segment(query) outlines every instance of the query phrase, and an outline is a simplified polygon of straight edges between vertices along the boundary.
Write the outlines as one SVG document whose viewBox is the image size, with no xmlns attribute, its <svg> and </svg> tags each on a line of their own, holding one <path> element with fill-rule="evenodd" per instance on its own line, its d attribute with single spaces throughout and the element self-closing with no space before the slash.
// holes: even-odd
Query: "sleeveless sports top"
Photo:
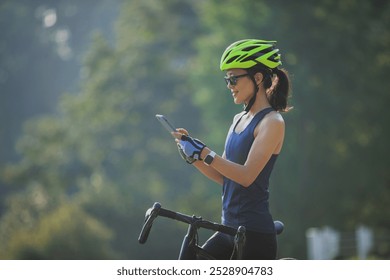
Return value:
<svg viewBox="0 0 390 280">
<path fill-rule="evenodd" d="M 243 225 L 249 230 L 264 233 L 275 233 L 273 220 L 269 210 L 269 193 L 268 188 L 269 184 L 269 180 L 277 155 L 273 154 L 263 169 L 252 184 L 248 187 L 245 187 L 225 177 L 224 176 L 222 199 L 223 208 L 222 211 L 222 223 L 229 226 L 236 227 Z M 266 114 L 274 110 L 271 108 L 266 108 L 256 114 L 247 127 L 241 133 L 236 133 L 235 128 L 241 119 L 231 125 L 225 144 L 225 155 L 228 160 L 243 165 L 246 160 L 254 140 L 254 131 L 256 127 Z"/>
</svg>

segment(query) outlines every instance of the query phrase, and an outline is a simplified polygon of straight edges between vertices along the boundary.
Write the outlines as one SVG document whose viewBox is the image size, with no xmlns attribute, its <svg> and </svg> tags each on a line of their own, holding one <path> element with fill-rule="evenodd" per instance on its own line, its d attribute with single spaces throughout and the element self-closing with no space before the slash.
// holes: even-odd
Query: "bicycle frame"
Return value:
<svg viewBox="0 0 390 280">
<path fill-rule="evenodd" d="M 200 256 L 203 259 L 216 259 L 206 251 L 198 246 L 197 233 L 198 228 L 203 227 L 202 221 L 207 223 L 209 221 L 197 220 L 193 223 L 189 224 L 188 228 L 187 233 L 184 238 L 182 243 L 179 255 L 179 260 L 188 260 L 199 259 Z M 235 241 L 234 252 L 236 252 L 236 259 L 242 259 L 242 250 L 245 244 L 245 227 L 241 226 L 237 230 L 230 228 L 227 229 L 229 235 L 235 236 Z M 222 225 L 218 224 L 213 224 L 221 229 Z M 231 230 L 231 229 L 235 230 L 235 235 Z M 200 218 L 194 217 L 195 220 Z"/>
<path fill-rule="evenodd" d="M 155 202 L 153 206 L 146 211 L 144 224 L 141 231 L 138 239 L 139 243 L 144 244 L 147 240 L 154 220 L 159 216 L 161 216 L 180 221 L 188 224 L 188 230 L 183 240 L 178 259 L 181 260 L 197 259 L 199 255 L 207 259 L 213 259 L 213 257 L 200 247 L 197 245 L 197 231 L 199 228 L 203 228 L 228 234 L 235 237 L 234 242 L 235 243 L 233 252 L 236 252 L 236 259 L 242 259 L 242 250 L 245 243 L 245 234 L 246 228 L 242 226 L 235 228 L 204 220 L 200 217 L 187 215 L 162 208 L 160 203 Z M 278 235 L 283 231 L 284 225 L 279 221 L 275 221 L 275 228 Z"/>
</svg>

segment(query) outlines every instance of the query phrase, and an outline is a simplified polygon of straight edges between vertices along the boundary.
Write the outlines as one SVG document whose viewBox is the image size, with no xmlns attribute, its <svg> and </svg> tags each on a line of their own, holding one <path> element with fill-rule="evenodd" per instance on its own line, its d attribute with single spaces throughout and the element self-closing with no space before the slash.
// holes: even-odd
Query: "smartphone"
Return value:
<svg viewBox="0 0 390 280">
<path fill-rule="evenodd" d="M 176 132 L 176 128 L 170 123 L 164 115 L 156 114 L 156 117 L 160 122 L 170 133 L 175 132 Z"/>
</svg>

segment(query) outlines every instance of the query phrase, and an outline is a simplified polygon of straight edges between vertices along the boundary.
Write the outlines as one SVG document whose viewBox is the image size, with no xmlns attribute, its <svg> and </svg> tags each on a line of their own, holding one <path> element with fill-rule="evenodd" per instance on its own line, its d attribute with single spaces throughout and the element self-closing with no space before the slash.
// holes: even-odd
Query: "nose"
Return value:
<svg viewBox="0 0 390 280">
<path fill-rule="evenodd" d="M 231 81 L 228 81 L 226 86 L 227 86 L 228 89 L 232 89 L 234 86 L 229 82 Z"/>
</svg>

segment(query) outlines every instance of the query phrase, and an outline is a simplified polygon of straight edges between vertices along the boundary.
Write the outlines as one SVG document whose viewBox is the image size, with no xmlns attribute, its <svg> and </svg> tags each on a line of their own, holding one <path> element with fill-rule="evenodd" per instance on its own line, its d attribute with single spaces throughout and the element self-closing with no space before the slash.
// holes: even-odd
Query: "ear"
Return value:
<svg viewBox="0 0 390 280">
<path fill-rule="evenodd" d="M 257 72 L 254 77 L 256 82 L 256 84 L 260 84 L 263 80 L 263 74 L 261 72 Z"/>
</svg>

